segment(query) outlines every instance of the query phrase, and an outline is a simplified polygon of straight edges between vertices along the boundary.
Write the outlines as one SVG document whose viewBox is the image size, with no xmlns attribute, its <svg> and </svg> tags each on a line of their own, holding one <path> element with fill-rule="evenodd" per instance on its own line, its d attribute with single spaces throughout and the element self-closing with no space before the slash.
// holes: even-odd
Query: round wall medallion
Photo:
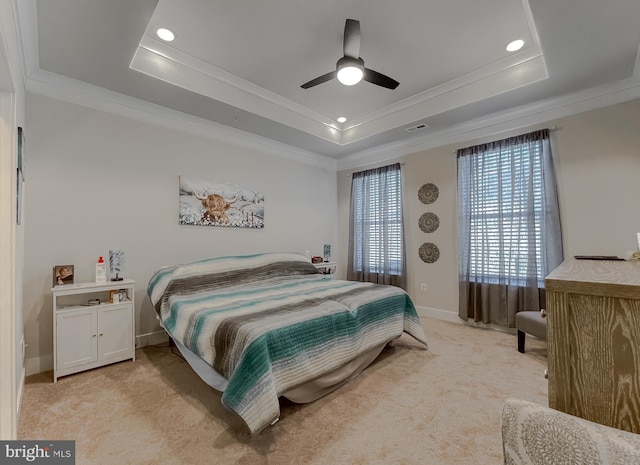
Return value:
<svg viewBox="0 0 640 465">
<path fill-rule="evenodd" d="M 426 263 L 433 263 L 439 259 L 440 254 L 439 249 L 435 244 L 431 243 L 423 243 L 419 249 L 419 255 L 422 260 Z"/>
<path fill-rule="evenodd" d="M 420 201 L 424 204 L 430 204 L 436 201 L 439 195 L 439 190 L 436 185 L 431 183 L 426 184 L 422 185 L 418 192 L 418 197 Z"/>
<path fill-rule="evenodd" d="M 439 217 L 435 213 L 430 212 L 422 214 L 419 220 L 419 227 L 423 232 L 427 233 L 431 233 L 437 230 L 439 226 Z"/>
</svg>

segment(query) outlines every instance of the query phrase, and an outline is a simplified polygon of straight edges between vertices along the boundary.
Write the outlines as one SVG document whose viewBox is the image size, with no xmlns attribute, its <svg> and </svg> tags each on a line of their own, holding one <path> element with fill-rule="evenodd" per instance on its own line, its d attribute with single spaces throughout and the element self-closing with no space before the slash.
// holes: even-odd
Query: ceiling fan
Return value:
<svg viewBox="0 0 640 465">
<path fill-rule="evenodd" d="M 394 89 L 398 87 L 399 83 L 393 79 L 385 75 L 365 67 L 364 62 L 359 56 L 360 48 L 360 22 L 352 19 L 347 19 L 345 26 L 343 44 L 343 50 L 344 56 L 338 60 L 335 71 L 330 72 L 301 85 L 302 88 L 307 89 L 336 78 L 343 84 L 348 86 L 356 84 L 362 79 L 373 84 L 390 89 Z"/>
</svg>

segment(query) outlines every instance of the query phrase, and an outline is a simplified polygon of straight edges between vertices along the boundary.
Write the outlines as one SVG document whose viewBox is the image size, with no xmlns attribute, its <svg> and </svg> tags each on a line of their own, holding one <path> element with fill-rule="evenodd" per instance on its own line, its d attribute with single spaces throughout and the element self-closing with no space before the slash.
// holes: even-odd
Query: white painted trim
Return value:
<svg viewBox="0 0 640 465">
<path fill-rule="evenodd" d="M 53 73 L 41 70 L 31 74 L 27 80 L 27 90 L 33 93 L 73 103 L 113 114 L 164 127 L 218 140 L 294 161 L 335 171 L 337 161 L 332 158 L 301 149 L 250 133 L 151 103 Z"/>
<path fill-rule="evenodd" d="M 512 130 L 635 99 L 640 97 L 640 79 L 630 78 L 555 98 L 533 103 L 461 124 L 423 137 L 384 145 L 349 155 L 338 160 L 203 119 L 199 118 L 82 82 L 45 71 L 36 71 L 27 80 L 28 91 L 164 127 L 220 140 L 295 161 L 336 171 L 345 170 L 396 159 L 407 154 Z"/>
<path fill-rule="evenodd" d="M 19 23 L 19 28 L 21 48 L 21 58 L 25 76 L 28 76 L 30 73 L 38 70 L 39 66 L 38 38 L 36 4 L 36 0 L 16 0 Z"/>
<path fill-rule="evenodd" d="M 24 359 L 25 368 L 25 372 L 26 376 L 30 376 L 36 374 L 42 373 L 48 371 L 53 371 L 53 353 Z M 52 380 L 53 383 L 53 377 Z"/>
<path fill-rule="evenodd" d="M 19 421 L 21 412 L 22 400 L 23 400 L 24 390 L 26 378 L 26 369 L 23 364 L 20 379 L 18 380 L 19 384 L 17 390 L 17 399 L 16 416 Z"/>
<path fill-rule="evenodd" d="M 422 317 L 432 318 L 444 321 L 447 321 L 455 323 L 463 323 L 463 320 L 459 318 L 457 312 L 433 308 L 418 306 L 416 306 L 416 310 L 419 316 Z"/>
<path fill-rule="evenodd" d="M 150 345 L 154 345 L 161 344 L 165 343 L 169 341 L 169 337 L 167 333 L 163 330 L 159 330 L 154 332 L 143 334 L 136 336 L 136 349 L 138 349 Z"/>
<path fill-rule="evenodd" d="M 431 132 L 419 138 L 387 144 L 346 156 L 339 160 L 262 137 L 126 96 L 38 69 L 36 0 L 20 0 L 19 5 L 20 26 L 24 56 L 24 64 L 27 71 L 27 89 L 32 92 L 169 128 L 206 136 L 310 165 L 336 171 L 356 168 L 392 160 L 411 153 L 518 129 L 524 127 L 630 100 L 640 97 L 640 45 L 638 50 L 633 74 L 630 78 L 552 99 L 527 105 L 462 124 L 436 133 Z M 522 0 L 534 42 L 534 50 L 540 45 L 527 0 Z M 354 131 L 354 127 L 338 127 L 344 131 Z M 395 104 L 405 108 L 409 102 Z M 415 120 L 421 119 L 425 115 L 418 115 Z M 339 131 L 326 125 L 328 130 Z M 360 132 L 357 138 L 362 138 L 364 133 Z M 388 110 L 398 110 L 392 106 Z"/>
<path fill-rule="evenodd" d="M 477 322 L 470 320 L 465 321 L 458 316 L 457 312 L 433 308 L 416 306 L 416 311 L 420 317 L 430 318 L 464 325 L 476 328 L 493 330 L 515 335 L 517 330 L 514 328 L 507 328 L 492 324 L 485 324 L 481 322 Z"/>
<path fill-rule="evenodd" d="M 453 98 L 449 106 L 458 107 L 469 103 L 469 96 L 461 96 L 459 91 L 465 89 L 473 88 L 473 100 L 480 100 L 488 97 L 482 92 L 491 87 L 485 84 L 481 87 L 477 84 L 497 78 L 501 75 L 510 73 L 519 74 L 523 73 L 521 66 L 542 59 L 542 54 L 539 47 L 531 47 L 491 64 L 485 66 L 471 73 L 456 78 L 370 113 L 361 117 L 355 118 L 345 125 L 345 131 L 353 127 L 366 124 L 378 119 L 382 119 L 392 114 L 407 110 L 414 106 L 419 105 L 427 111 L 429 107 L 433 105 L 433 100 L 446 94 L 448 99 Z M 537 71 L 543 71 L 544 78 L 548 77 L 544 61 L 540 60 L 541 67 L 536 67 Z M 513 89 L 508 87 L 502 87 L 502 93 Z M 527 80 L 526 85 L 536 81 Z M 520 83 L 514 87 L 524 85 Z M 466 90 L 463 93 L 471 93 Z"/>
<path fill-rule="evenodd" d="M 346 145 L 416 120 L 466 105 L 547 78 L 546 66 L 539 47 L 535 44 L 520 52 L 393 104 L 354 119 L 344 130 L 331 119 L 292 101 L 253 84 L 148 36 L 143 36 L 130 65 L 132 69 L 191 91 L 215 99 L 339 145 Z"/>
<path fill-rule="evenodd" d="M 305 106 L 277 94 L 215 66 L 205 62 L 171 46 L 167 43 L 149 36 L 143 36 L 138 49 L 144 49 L 177 65 L 181 65 L 202 75 L 211 78 L 211 81 L 217 81 L 238 90 L 243 94 L 254 96 L 261 100 L 278 106 L 295 113 L 297 118 L 302 117 L 321 124 L 336 126 L 335 120 L 310 109 Z M 145 68 L 139 70 L 134 65 L 136 61 L 137 51 L 129 67 L 145 73 Z M 202 94 L 216 99 L 217 95 Z M 219 94 L 217 100 L 221 100 Z M 241 107 L 243 105 L 234 105 Z M 234 103 L 230 101 L 226 103 Z"/>
<path fill-rule="evenodd" d="M 0 91 L 0 380 L 0 439 L 15 439 L 17 435 L 18 404 L 16 353 L 16 258 L 15 254 L 16 238 L 16 160 L 14 149 L 16 145 L 15 116 L 15 103 L 14 94 Z M 5 41 L 3 36 L 0 45 Z"/>
<path fill-rule="evenodd" d="M 529 104 L 474 120 L 419 138 L 383 145 L 338 159 L 338 171 L 359 168 L 366 165 L 390 161 L 409 154 L 446 145 L 492 135 L 550 121 L 554 119 L 568 116 L 640 98 L 640 81 L 629 78 L 566 95 Z"/>
<path fill-rule="evenodd" d="M 46 355 L 32 357 L 25 360 L 25 374 L 28 376 L 53 370 L 53 354 L 48 354 Z M 136 349 L 144 347 L 148 345 L 153 345 L 165 343 L 169 340 L 166 332 L 162 330 L 152 332 L 135 336 Z"/>
<path fill-rule="evenodd" d="M 504 333 L 516 335 L 517 331 L 515 328 L 508 328 L 500 326 L 493 324 L 486 324 L 481 322 L 477 322 L 470 320 L 465 321 L 463 320 L 459 320 L 464 324 L 475 328 L 498 331 Z M 514 338 L 514 349 L 515 347 L 516 341 Z"/>
</svg>

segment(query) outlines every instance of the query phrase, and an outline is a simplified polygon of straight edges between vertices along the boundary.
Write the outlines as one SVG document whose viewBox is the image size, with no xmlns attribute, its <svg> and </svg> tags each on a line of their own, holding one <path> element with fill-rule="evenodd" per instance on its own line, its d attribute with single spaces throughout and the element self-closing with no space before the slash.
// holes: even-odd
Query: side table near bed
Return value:
<svg viewBox="0 0 640 465">
<path fill-rule="evenodd" d="M 318 268 L 319 271 L 324 274 L 331 275 L 332 279 L 336 277 L 336 274 L 337 262 L 320 262 L 318 263 L 313 263 L 316 268 Z"/>
<path fill-rule="evenodd" d="M 53 298 L 53 356 L 54 368 L 53 379 L 55 383 L 59 377 L 129 359 L 135 360 L 135 347 L 134 296 L 135 281 L 130 278 L 119 281 L 111 281 L 103 283 L 89 282 L 54 286 L 51 290 Z"/>
</svg>

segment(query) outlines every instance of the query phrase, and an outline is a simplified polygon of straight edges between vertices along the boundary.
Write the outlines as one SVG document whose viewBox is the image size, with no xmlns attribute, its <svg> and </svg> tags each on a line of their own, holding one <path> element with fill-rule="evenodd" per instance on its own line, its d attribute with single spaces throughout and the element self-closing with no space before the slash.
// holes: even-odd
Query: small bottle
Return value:
<svg viewBox="0 0 640 465">
<path fill-rule="evenodd" d="M 96 264 L 96 282 L 106 282 L 106 266 L 105 264 L 102 256 L 100 256 L 97 263 Z"/>
</svg>

